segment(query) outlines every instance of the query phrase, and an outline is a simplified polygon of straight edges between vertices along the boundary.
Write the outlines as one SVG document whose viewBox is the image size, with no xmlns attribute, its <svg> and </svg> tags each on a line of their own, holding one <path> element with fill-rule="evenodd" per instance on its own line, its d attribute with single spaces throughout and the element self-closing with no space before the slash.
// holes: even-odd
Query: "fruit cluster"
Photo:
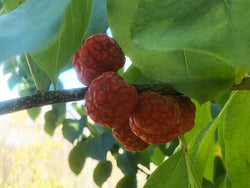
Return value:
<svg viewBox="0 0 250 188">
<path fill-rule="evenodd" d="M 171 141 L 180 135 L 185 133 L 193 128 L 195 115 L 195 106 L 189 98 L 181 96 L 175 97 L 167 95 L 161 95 L 152 91 L 144 92 L 139 95 L 134 87 L 123 80 L 123 78 L 116 73 L 125 64 L 125 57 L 123 52 L 115 40 L 103 34 L 97 34 L 89 37 L 74 55 L 72 60 L 73 66 L 75 69 L 79 80 L 89 87 L 85 95 L 85 109 L 91 119 L 100 125 L 107 128 L 111 128 L 113 135 L 117 140 L 121 144 L 128 150 L 135 151 L 141 151 L 147 148 L 151 144 L 163 144 Z"/>
</svg>

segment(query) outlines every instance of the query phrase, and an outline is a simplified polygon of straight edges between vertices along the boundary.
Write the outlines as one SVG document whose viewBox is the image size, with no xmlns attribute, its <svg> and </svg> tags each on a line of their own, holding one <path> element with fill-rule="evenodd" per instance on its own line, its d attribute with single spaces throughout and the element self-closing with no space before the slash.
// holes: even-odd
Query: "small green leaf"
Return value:
<svg viewBox="0 0 250 188">
<path fill-rule="evenodd" d="M 72 143 L 82 134 L 84 126 L 86 125 L 86 119 L 76 120 L 69 119 L 65 119 L 62 124 L 63 124 L 63 126 L 62 130 L 64 138 L 71 142 Z"/>
<path fill-rule="evenodd" d="M 125 176 L 117 183 L 116 188 L 137 188 L 137 182 L 135 177 L 127 176 Z"/>
<path fill-rule="evenodd" d="M 36 119 L 39 115 L 41 111 L 41 107 L 36 107 L 38 108 L 32 108 L 27 110 L 27 112 L 30 118 L 34 121 L 36 120 Z"/>
<path fill-rule="evenodd" d="M 224 125 L 223 123 L 224 130 L 223 137 L 224 135 L 225 153 L 225 163 L 227 170 L 229 176 L 233 187 L 250 187 L 250 183 L 249 179 L 250 175 L 250 149 L 249 151 L 250 145 L 249 139 L 250 127 L 250 120 L 249 116 L 250 106 L 250 91 L 237 91 L 232 94 L 231 98 L 231 102 L 226 110 L 225 114 Z"/>
<path fill-rule="evenodd" d="M 13 88 L 18 84 L 19 84 L 22 79 L 21 79 L 20 75 L 19 75 L 15 73 L 14 72 L 8 80 L 7 79 L 7 83 L 9 90 L 15 89 Z"/>
<path fill-rule="evenodd" d="M 153 151 L 153 153 L 150 158 L 152 163 L 153 163 L 158 166 L 162 163 L 165 157 L 165 156 L 158 146 L 154 146 Z"/>
<path fill-rule="evenodd" d="M 48 74 L 51 79 L 55 88 L 58 76 L 61 72 L 71 61 L 73 55 L 81 45 L 82 42 L 88 27 L 89 19 L 91 13 L 92 7 L 92 0 L 84 0 L 86 1 L 78 0 L 71 0 L 67 7 L 65 12 L 63 21 L 63 25 L 61 29 L 52 42 L 45 48 L 41 50 L 31 54 L 36 62 L 40 67 L 43 70 Z"/>
<path fill-rule="evenodd" d="M 117 166 L 120 168 L 124 175 L 134 177 L 136 175 L 137 171 L 137 160 L 135 156 L 136 155 L 134 155 L 130 152 L 125 151 L 123 154 L 118 154 L 117 158 L 116 156 Z"/>
<path fill-rule="evenodd" d="M 62 104 L 58 104 L 52 105 L 52 110 L 49 111 L 45 113 L 44 117 L 45 119 L 45 124 L 44 128 L 45 132 L 51 136 L 53 135 L 55 130 L 58 125 L 62 123 L 65 118 L 66 108 L 66 106 L 63 102 Z"/>
<path fill-rule="evenodd" d="M 189 183 L 187 169 L 184 154 L 181 150 L 172 156 L 160 165 L 151 175 L 145 185 L 144 188 L 153 188 L 151 187 L 158 188 L 169 188 L 184 187 L 188 187 Z"/>
<path fill-rule="evenodd" d="M 79 142 L 71 151 L 69 155 L 69 165 L 71 169 L 76 175 L 80 174 L 81 170 L 82 170 L 85 163 L 86 157 L 84 147 L 84 142 Z"/>
<path fill-rule="evenodd" d="M 11 56 L 37 50 L 49 43 L 55 35 L 60 29 L 61 19 L 65 8 L 69 1 L 70 0 L 42 0 L 44 1 L 36 0 L 29 0 L 22 5 L 11 12 L 7 14 L 0 16 L 0 25 L 1 29 L 0 38 L 1 43 L 0 48 L 0 62 Z"/>
<path fill-rule="evenodd" d="M 109 161 L 102 161 L 101 163 L 100 161 L 94 170 L 93 175 L 94 182 L 100 187 L 101 187 L 104 182 L 110 177 L 112 170 L 112 163 Z"/>
<path fill-rule="evenodd" d="M 104 134 L 95 137 L 85 142 L 85 151 L 87 156 L 100 161 L 105 161 L 106 159 L 107 152 L 111 149 L 115 142 L 115 140 L 112 135 L 113 134 L 108 133 L 104 133 Z"/>
<path fill-rule="evenodd" d="M 45 123 L 44 128 L 45 132 L 51 136 L 53 135 L 56 128 L 57 116 L 55 111 L 51 110 L 47 112 L 46 112 L 44 116 L 45 120 Z"/>
</svg>

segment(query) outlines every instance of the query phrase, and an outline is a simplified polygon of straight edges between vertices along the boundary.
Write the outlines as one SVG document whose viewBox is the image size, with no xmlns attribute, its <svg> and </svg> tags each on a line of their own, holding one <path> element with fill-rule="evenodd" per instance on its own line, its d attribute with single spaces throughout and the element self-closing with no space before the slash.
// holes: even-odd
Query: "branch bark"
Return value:
<svg viewBox="0 0 250 188">
<path fill-rule="evenodd" d="M 41 91 L 28 96 L 17 98 L 0 102 L 0 115 L 11 113 L 23 110 L 26 110 L 35 107 L 39 107 L 53 104 L 62 103 L 72 102 L 82 100 L 84 99 L 84 96 L 88 88 L 84 87 L 85 88 L 78 88 L 65 90 L 49 91 Z M 137 90 L 139 94 L 146 91 L 154 91 L 159 93 L 163 95 L 173 95 L 171 96 L 183 95 L 177 91 L 167 84 L 155 84 L 151 85 L 147 84 L 148 85 L 133 85 Z M 233 87 L 229 90 L 250 90 L 250 78 L 244 78 L 241 84 L 232 86 Z"/>
</svg>

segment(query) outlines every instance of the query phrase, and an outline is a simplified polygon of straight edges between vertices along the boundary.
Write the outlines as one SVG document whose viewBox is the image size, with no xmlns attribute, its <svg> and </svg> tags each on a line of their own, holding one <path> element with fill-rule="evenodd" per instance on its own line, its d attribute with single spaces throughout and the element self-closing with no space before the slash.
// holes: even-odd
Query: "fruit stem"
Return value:
<svg viewBox="0 0 250 188">
<path fill-rule="evenodd" d="M 33 79 L 37 90 L 40 91 L 42 90 L 41 86 L 39 82 L 38 76 L 34 66 L 34 62 L 30 55 L 29 54 L 25 54 L 26 59 L 31 73 Z"/>
<path fill-rule="evenodd" d="M 201 184 L 198 178 L 194 168 L 191 161 L 189 157 L 187 145 L 186 141 L 183 135 L 181 133 L 178 138 L 179 138 L 180 144 L 181 147 L 184 153 L 185 159 L 188 175 L 189 181 L 191 188 L 201 188 Z"/>
</svg>

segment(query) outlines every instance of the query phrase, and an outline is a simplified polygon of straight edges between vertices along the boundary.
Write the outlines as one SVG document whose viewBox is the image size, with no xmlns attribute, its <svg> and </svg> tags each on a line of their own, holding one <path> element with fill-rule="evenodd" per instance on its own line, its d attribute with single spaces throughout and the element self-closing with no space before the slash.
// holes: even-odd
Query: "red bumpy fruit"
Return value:
<svg viewBox="0 0 250 188">
<path fill-rule="evenodd" d="M 125 124 L 135 107 L 137 103 L 137 97 L 138 95 L 136 89 L 123 80 L 124 79 L 114 72 L 107 72 L 102 74 L 94 80 L 91 83 L 85 95 L 85 109 L 91 119 L 102 126 L 108 128 L 114 128 L 119 127 Z"/>
<path fill-rule="evenodd" d="M 171 141 L 177 137 L 180 133 L 180 120 L 181 112 L 178 105 L 177 101 L 171 96 L 163 95 L 153 92 L 149 91 L 150 92 L 145 92 L 138 96 L 138 103 L 135 109 L 131 115 L 129 119 L 130 126 L 132 131 L 140 138 L 145 142 L 152 144 L 163 144 Z"/>
<path fill-rule="evenodd" d="M 129 125 L 129 121 L 128 121 L 121 127 L 112 129 L 112 133 L 113 135 L 119 143 L 123 145 L 126 150 L 133 151 L 142 151 L 146 149 L 149 145 L 150 144 L 146 143 L 136 136 L 131 130 Z"/>
<path fill-rule="evenodd" d="M 194 126 L 195 122 L 194 123 L 195 117 L 196 108 L 194 104 L 190 99 L 191 98 L 179 96 L 175 98 L 178 104 L 181 111 L 181 125 L 180 129 L 182 134 L 183 134 L 191 130 Z"/>
<path fill-rule="evenodd" d="M 73 56 L 72 62 L 73 66 L 77 73 L 78 78 L 83 84 L 88 86 L 91 82 L 93 80 L 103 73 L 110 71 L 116 72 L 124 65 L 125 61 L 125 57 L 123 52 L 115 40 L 111 38 L 104 34 L 98 34 L 90 36 L 86 39 L 84 43 Z"/>
</svg>

